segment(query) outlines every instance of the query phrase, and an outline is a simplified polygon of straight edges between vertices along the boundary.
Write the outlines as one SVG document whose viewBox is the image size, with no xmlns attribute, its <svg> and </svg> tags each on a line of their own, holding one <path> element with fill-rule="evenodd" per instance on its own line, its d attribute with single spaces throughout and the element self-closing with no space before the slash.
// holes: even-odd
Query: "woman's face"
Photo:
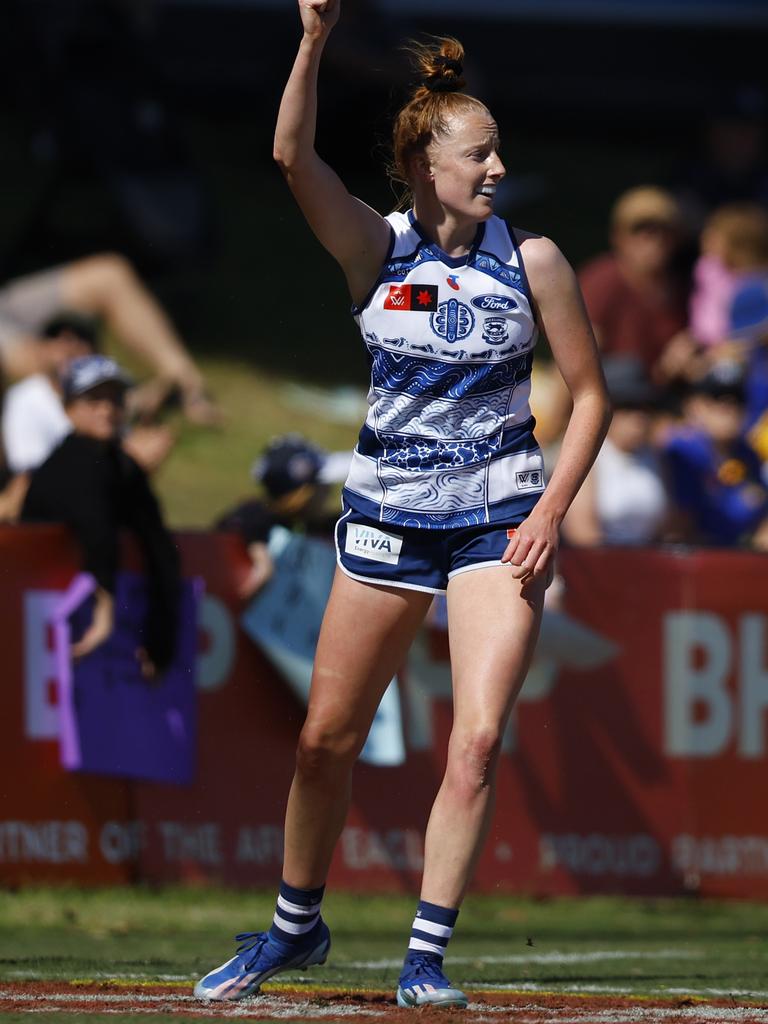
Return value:
<svg viewBox="0 0 768 1024">
<path fill-rule="evenodd" d="M 424 179 L 433 184 L 436 198 L 446 212 L 478 221 L 486 220 L 492 213 L 496 188 L 506 172 L 498 153 L 499 145 L 498 128 L 490 113 L 477 110 L 454 116 L 448 121 L 448 132 L 433 139 L 425 151 Z"/>
</svg>

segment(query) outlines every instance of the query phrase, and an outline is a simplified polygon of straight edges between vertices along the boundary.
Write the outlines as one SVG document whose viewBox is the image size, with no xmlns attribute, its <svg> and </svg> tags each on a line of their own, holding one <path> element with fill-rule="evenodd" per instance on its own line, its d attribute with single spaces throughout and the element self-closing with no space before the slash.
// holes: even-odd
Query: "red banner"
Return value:
<svg viewBox="0 0 768 1024">
<path fill-rule="evenodd" d="M 733 552 L 606 551 L 564 551 L 560 564 L 566 587 L 562 607 L 548 610 L 536 659 L 510 723 L 501 760 L 497 814 L 476 878 L 476 888 L 548 893 L 584 892 L 675 893 L 768 897 L 768 753 L 768 615 L 764 556 Z M 282 818 L 303 707 L 237 624 L 242 608 L 235 591 L 248 562 L 237 537 L 186 533 L 179 537 L 186 575 L 205 578 L 207 592 L 199 614 L 199 741 L 196 782 L 185 787 L 104 779 L 61 769 L 49 611 L 78 568 L 74 545 L 58 527 L 0 528 L 0 606 L 5 669 L 1 700 L 4 740 L 0 753 L 0 883 L 8 885 L 30 880 L 88 883 L 205 878 L 240 884 L 274 883 L 280 872 Z M 353 806 L 334 861 L 331 883 L 347 888 L 414 889 L 419 881 L 425 820 L 440 780 L 450 726 L 450 672 L 443 634 L 436 628 L 418 638 L 400 683 L 408 756 L 403 767 L 357 766 Z"/>
</svg>

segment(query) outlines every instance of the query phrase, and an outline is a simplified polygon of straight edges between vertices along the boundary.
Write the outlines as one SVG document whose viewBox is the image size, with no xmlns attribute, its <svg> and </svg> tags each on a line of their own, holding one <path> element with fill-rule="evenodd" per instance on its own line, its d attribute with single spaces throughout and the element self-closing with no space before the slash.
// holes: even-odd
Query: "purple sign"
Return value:
<svg viewBox="0 0 768 1024">
<path fill-rule="evenodd" d="M 87 573 L 76 577 L 54 612 L 53 623 L 60 697 L 60 749 L 62 765 L 67 769 L 128 778 L 183 784 L 193 781 L 196 757 L 196 708 L 195 669 L 197 649 L 197 608 L 202 589 L 200 580 L 184 581 L 180 591 L 179 626 L 176 656 L 170 668 L 156 681 L 143 678 L 135 651 L 142 646 L 141 635 L 147 609 L 147 596 L 144 578 L 136 573 L 119 572 L 115 594 L 115 627 L 109 640 L 73 665 L 70 653 L 71 637 L 81 635 L 91 619 L 95 582 Z"/>
</svg>

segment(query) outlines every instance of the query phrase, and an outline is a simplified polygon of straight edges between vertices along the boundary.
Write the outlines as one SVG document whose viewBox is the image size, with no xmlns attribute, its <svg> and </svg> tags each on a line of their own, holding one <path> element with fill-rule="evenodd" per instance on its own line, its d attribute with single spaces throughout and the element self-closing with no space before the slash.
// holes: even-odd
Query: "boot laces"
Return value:
<svg viewBox="0 0 768 1024">
<path fill-rule="evenodd" d="M 249 952 L 251 955 L 243 958 L 245 970 L 249 970 L 260 956 L 262 950 L 268 939 L 267 932 L 256 932 L 254 933 L 240 933 L 235 936 L 235 941 L 239 943 L 237 953 L 241 955 Z"/>
<path fill-rule="evenodd" d="M 436 981 L 442 984 L 448 982 L 442 970 L 442 961 L 433 954 L 417 954 L 408 958 L 407 965 L 407 973 L 427 978 L 427 979 Z"/>
</svg>

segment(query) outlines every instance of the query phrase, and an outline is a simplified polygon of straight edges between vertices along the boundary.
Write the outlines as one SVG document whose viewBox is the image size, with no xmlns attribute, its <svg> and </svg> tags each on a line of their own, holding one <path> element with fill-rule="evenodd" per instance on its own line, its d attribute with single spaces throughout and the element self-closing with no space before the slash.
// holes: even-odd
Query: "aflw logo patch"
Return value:
<svg viewBox="0 0 768 1024">
<path fill-rule="evenodd" d="M 418 311 L 433 312 L 437 309 L 438 287 L 433 285 L 412 285 L 390 285 L 388 294 L 384 301 L 384 309 L 391 310 Z"/>
<path fill-rule="evenodd" d="M 357 556 L 390 564 L 398 564 L 402 544 L 402 538 L 371 527 L 348 523 L 345 544 L 345 551 Z"/>
<path fill-rule="evenodd" d="M 521 471 L 516 473 L 516 482 L 518 490 L 537 490 L 542 489 L 544 485 L 543 474 L 541 470 L 532 470 L 528 471 Z"/>
</svg>

